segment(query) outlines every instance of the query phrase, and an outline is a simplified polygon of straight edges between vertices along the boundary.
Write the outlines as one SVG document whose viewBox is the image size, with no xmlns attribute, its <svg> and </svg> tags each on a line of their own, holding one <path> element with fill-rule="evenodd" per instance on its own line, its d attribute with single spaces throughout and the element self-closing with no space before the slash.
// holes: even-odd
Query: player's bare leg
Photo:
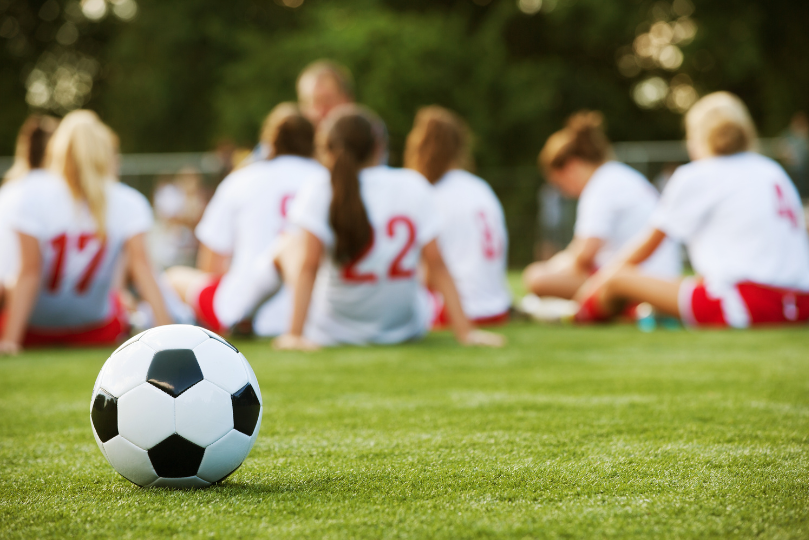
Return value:
<svg viewBox="0 0 809 540">
<path fill-rule="evenodd" d="M 585 283 L 589 276 L 573 267 L 563 268 L 556 268 L 545 262 L 536 262 L 528 266 L 523 273 L 523 282 L 529 291 L 538 296 L 552 296 L 560 298 L 571 299 L 579 288 Z"/>
<path fill-rule="evenodd" d="M 584 271 L 576 264 L 574 259 L 564 250 L 547 261 L 531 263 L 523 272 L 523 282 L 527 290 L 537 296 L 550 296 L 567 299 L 572 299 L 576 292 L 586 281 L 589 277 L 588 273 Z"/>
<path fill-rule="evenodd" d="M 194 299 L 190 296 L 199 291 L 204 287 L 211 282 L 212 276 L 214 275 L 195 268 L 178 266 L 166 269 L 165 274 L 171 287 L 184 302 L 193 305 Z"/>
<path fill-rule="evenodd" d="M 578 310 L 578 304 L 570 300 L 589 277 L 587 273 L 580 269 L 566 252 L 562 252 L 547 261 L 531 263 L 523 272 L 523 282 L 529 293 L 518 303 L 518 309 L 536 320 L 544 322 L 558 322 L 573 317 Z"/>
<path fill-rule="evenodd" d="M 621 309 L 626 302 L 645 302 L 651 304 L 658 312 L 675 317 L 680 317 L 678 298 L 681 280 L 668 280 L 656 278 L 645 275 L 636 268 L 622 268 L 605 281 L 595 294 L 595 301 L 598 311 L 605 315 L 614 315 Z"/>
</svg>

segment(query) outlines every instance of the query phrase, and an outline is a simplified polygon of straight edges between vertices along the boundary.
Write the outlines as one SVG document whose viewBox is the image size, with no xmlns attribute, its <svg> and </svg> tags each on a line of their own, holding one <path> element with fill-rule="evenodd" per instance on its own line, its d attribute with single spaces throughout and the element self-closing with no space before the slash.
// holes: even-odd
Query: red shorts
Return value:
<svg viewBox="0 0 809 540">
<path fill-rule="evenodd" d="M 431 305 L 433 309 L 432 329 L 436 330 L 449 327 L 450 323 L 449 316 L 442 298 L 439 294 L 429 291 Z M 509 310 L 502 313 L 492 316 L 471 319 L 471 322 L 477 326 L 498 326 L 506 324 L 510 320 Z"/>
<path fill-rule="evenodd" d="M 681 287 L 679 300 L 681 317 L 685 323 L 694 326 L 729 326 L 742 327 L 756 325 L 806 323 L 809 319 L 809 292 L 789 290 L 747 282 L 739 283 L 721 298 L 712 297 L 702 281 L 686 280 Z"/>
<path fill-rule="evenodd" d="M 115 294 L 111 296 L 112 312 L 108 320 L 98 325 L 58 330 L 29 327 L 26 331 L 22 345 L 26 348 L 33 347 L 78 346 L 108 346 L 115 345 L 123 341 L 129 330 L 127 312 L 119 296 Z M 0 317 L 0 328 L 5 327 L 5 312 Z"/>
<path fill-rule="evenodd" d="M 214 332 L 222 334 L 224 329 L 219 321 L 214 308 L 214 297 L 222 278 L 222 276 L 214 277 L 196 293 L 193 297 L 189 299 L 196 315 L 197 321 L 200 325 Z"/>
</svg>

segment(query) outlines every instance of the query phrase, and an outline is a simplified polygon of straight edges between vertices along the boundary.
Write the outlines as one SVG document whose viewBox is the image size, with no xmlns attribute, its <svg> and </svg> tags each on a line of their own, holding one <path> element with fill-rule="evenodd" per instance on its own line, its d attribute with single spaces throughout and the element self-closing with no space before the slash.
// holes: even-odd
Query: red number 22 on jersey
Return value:
<svg viewBox="0 0 809 540">
<path fill-rule="evenodd" d="M 407 269 L 402 267 L 402 261 L 411 250 L 416 240 L 416 228 L 412 221 L 406 216 L 395 216 L 389 220 L 386 229 L 388 238 L 394 238 L 396 231 L 404 229 L 407 234 L 406 242 L 391 263 L 387 273 L 388 279 L 406 279 L 412 277 L 415 273 L 415 269 Z M 372 283 L 377 281 L 377 276 L 371 272 L 361 273 L 357 267 L 361 262 L 371 251 L 374 245 L 374 239 L 372 235 L 372 240 L 362 254 L 343 268 L 342 277 L 345 281 L 352 283 Z"/>
</svg>

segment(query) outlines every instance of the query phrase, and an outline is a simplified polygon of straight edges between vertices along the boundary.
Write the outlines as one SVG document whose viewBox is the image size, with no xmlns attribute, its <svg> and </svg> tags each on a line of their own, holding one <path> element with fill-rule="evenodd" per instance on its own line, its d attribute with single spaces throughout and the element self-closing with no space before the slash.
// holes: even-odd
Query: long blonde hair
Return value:
<svg viewBox="0 0 809 540">
<path fill-rule="evenodd" d="M 740 98 L 730 92 L 715 92 L 700 99 L 689 111 L 685 118 L 687 137 L 690 145 L 704 156 L 717 156 L 730 155 L 755 149 L 757 138 L 756 128 L 747 108 Z"/>
<path fill-rule="evenodd" d="M 114 173 L 115 157 L 115 137 L 110 128 L 103 124 L 94 112 L 87 110 L 77 110 L 66 115 L 55 132 L 48 147 L 48 159 L 51 171 L 65 179 L 75 199 L 86 203 L 96 224 L 98 235 L 103 238 L 106 234 L 106 185 L 116 180 Z"/>
</svg>

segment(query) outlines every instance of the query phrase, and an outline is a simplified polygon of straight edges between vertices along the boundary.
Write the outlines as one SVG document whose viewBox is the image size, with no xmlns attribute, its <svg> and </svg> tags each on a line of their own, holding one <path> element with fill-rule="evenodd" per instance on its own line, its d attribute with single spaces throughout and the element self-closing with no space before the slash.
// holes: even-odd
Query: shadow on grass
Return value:
<svg viewBox="0 0 809 540">
<path fill-rule="evenodd" d="M 261 498 L 274 495 L 297 494 L 321 494 L 326 495 L 340 490 L 340 484 L 344 479 L 335 477 L 310 479 L 297 482 L 285 482 L 234 480 L 227 479 L 204 488 L 188 488 L 152 487 L 142 488 L 136 491 L 145 495 L 159 495 L 187 493 L 198 496 L 213 495 L 211 496 L 223 495 L 232 496 L 236 495 L 251 496 Z"/>
</svg>

